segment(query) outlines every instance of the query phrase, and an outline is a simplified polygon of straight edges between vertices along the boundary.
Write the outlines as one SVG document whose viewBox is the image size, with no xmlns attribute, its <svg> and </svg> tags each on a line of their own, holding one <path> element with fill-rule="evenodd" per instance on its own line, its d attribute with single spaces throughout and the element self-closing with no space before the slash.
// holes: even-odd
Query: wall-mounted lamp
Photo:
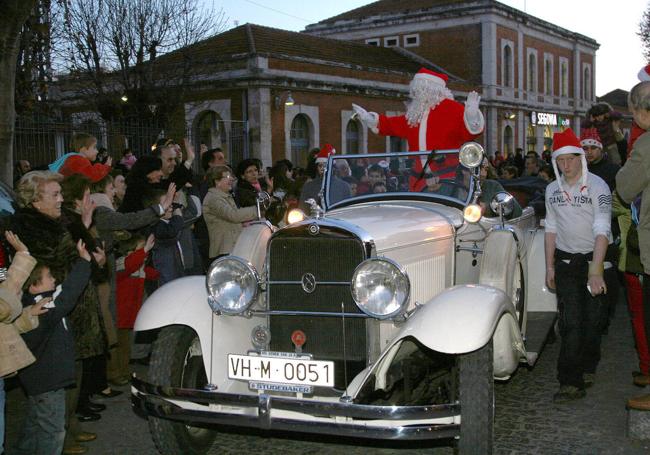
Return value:
<svg viewBox="0 0 650 455">
<path fill-rule="evenodd" d="M 121 98 L 120 98 L 123 103 L 124 101 L 124 103 L 128 102 L 128 96 L 125 94 L 123 94 Z"/>
<path fill-rule="evenodd" d="M 292 99 L 291 90 L 276 96 L 274 100 L 275 108 L 277 110 L 279 110 L 282 104 L 282 99 L 286 96 L 284 103 L 285 106 L 293 106 L 295 103 L 293 97 Z"/>
<path fill-rule="evenodd" d="M 509 120 L 514 120 L 516 117 L 516 113 L 515 113 L 511 111 L 506 111 L 504 114 L 504 119 Z"/>
</svg>

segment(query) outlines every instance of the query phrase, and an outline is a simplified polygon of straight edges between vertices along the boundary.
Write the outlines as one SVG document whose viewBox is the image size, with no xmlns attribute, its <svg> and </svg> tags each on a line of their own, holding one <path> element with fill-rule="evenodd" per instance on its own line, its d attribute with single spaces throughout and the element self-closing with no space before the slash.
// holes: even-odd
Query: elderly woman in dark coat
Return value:
<svg viewBox="0 0 650 455">
<path fill-rule="evenodd" d="M 10 221 L 10 229 L 18 235 L 37 261 L 48 266 L 59 283 L 63 282 L 72 265 L 77 259 L 76 243 L 62 218 L 62 204 L 64 200 L 60 183 L 63 177 L 59 174 L 47 171 L 33 171 L 23 175 L 16 188 L 18 209 Z M 66 448 L 79 447 L 76 442 L 78 438 L 89 440 L 94 435 L 82 432 L 77 419 L 74 415 L 77 402 L 78 387 L 66 393 Z M 88 298 L 92 298 L 94 287 L 88 286 L 89 291 Z M 79 364 L 78 381 L 79 386 L 81 368 Z M 94 255 L 101 261 L 101 254 Z M 84 218 L 88 218 L 87 209 Z"/>
<path fill-rule="evenodd" d="M 105 265 L 106 260 L 105 255 L 100 262 L 93 261 L 91 281 L 85 290 L 79 302 L 68 318 L 73 326 L 77 358 L 82 360 L 83 370 L 77 414 L 83 417 L 94 414 L 89 398 L 92 393 L 111 393 L 106 377 L 106 357 L 109 346 L 116 344 L 116 333 L 108 309 L 108 271 Z M 81 174 L 75 174 L 64 178 L 61 184 L 64 199 L 62 210 L 63 221 L 75 241 L 82 239 L 90 251 L 97 250 L 101 244 L 91 230 L 94 207 L 90 198 L 90 180 Z M 99 290 L 100 286 L 104 286 L 103 301 Z"/>
</svg>

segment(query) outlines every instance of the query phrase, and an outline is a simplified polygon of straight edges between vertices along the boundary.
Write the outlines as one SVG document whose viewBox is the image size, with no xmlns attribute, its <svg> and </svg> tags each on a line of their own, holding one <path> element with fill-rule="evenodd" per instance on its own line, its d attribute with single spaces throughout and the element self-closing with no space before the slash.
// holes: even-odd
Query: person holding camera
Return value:
<svg viewBox="0 0 650 455">
<path fill-rule="evenodd" d="M 160 286 L 179 277 L 185 276 L 185 271 L 184 260 L 180 243 L 181 234 L 184 227 L 184 223 L 182 211 L 183 205 L 175 202 L 168 206 L 158 222 L 153 225 L 150 232 L 154 235 L 155 245 L 152 251 L 152 260 L 154 268 L 160 273 L 158 285 Z M 158 189 L 153 189 L 143 197 L 143 201 L 146 206 L 158 204 L 162 205 L 167 195 L 167 191 Z"/>
</svg>

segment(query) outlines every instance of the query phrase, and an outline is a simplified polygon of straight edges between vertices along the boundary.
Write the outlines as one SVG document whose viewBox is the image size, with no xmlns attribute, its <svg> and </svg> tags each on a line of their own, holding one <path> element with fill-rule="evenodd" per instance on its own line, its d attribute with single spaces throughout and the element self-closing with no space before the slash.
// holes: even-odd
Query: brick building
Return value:
<svg viewBox="0 0 650 455">
<path fill-rule="evenodd" d="M 595 99 L 595 53 L 599 46 L 593 39 L 567 30 L 492 0 L 381 0 L 306 27 L 305 33 L 387 48 L 400 48 L 434 62 L 465 81 L 482 95 L 481 105 L 486 119 L 486 128 L 483 140 L 490 154 L 495 150 L 507 151 L 519 147 L 540 153 L 549 146 L 554 132 L 569 125 L 578 133 L 581 119 Z"/>
<path fill-rule="evenodd" d="M 177 120 L 164 134 L 175 138 L 188 131 L 195 143 L 204 142 L 209 146 L 223 146 L 234 164 L 245 156 L 260 157 L 267 166 L 280 159 L 287 158 L 301 166 L 305 166 L 308 151 L 327 142 L 332 144 L 339 153 L 361 153 L 406 150 L 405 142 L 396 138 L 381 137 L 371 133 L 358 121 L 352 118 L 352 102 L 378 112 L 397 113 L 403 111 L 409 83 L 414 73 L 424 66 L 445 73 L 449 71 L 400 48 L 375 47 L 360 43 L 313 36 L 250 24 L 245 24 L 194 45 L 190 51 L 195 66 L 190 88 L 186 92 L 184 102 L 172 116 Z M 80 111 L 83 104 L 75 99 L 74 90 L 63 94 L 65 103 L 78 119 L 102 122 L 97 113 Z M 451 75 L 449 85 L 458 99 L 462 99 L 473 85 Z M 158 58 L 158 66 L 175 65 L 183 57 L 173 52 Z M 246 149 L 239 148 L 233 129 L 238 128 L 242 123 L 246 125 Z"/>
<path fill-rule="evenodd" d="M 403 112 L 409 83 L 414 73 L 422 66 L 450 75 L 449 87 L 460 102 L 471 89 L 482 94 L 481 104 L 486 120 L 485 134 L 480 138 L 490 153 L 521 147 L 541 153 L 550 143 L 553 132 L 570 125 L 579 133 L 581 118 L 595 99 L 593 91 L 597 42 L 491 0 L 381 0 L 307 27 L 302 34 L 250 24 L 237 27 L 185 49 L 158 57 L 156 64 L 169 67 L 182 64 L 188 54 L 192 57 L 193 74 L 165 135 L 176 137 L 188 133 L 196 144 L 203 142 L 212 147 L 223 146 L 233 164 L 248 156 L 260 157 L 267 166 L 284 157 L 303 167 L 310 149 L 329 141 L 340 153 L 362 153 L 406 150 L 406 144 L 399 139 L 376 136 L 352 117 L 351 103 L 389 115 Z M 74 90 L 62 94 L 66 105 L 78 119 L 102 121 L 96 113 L 82 111 L 83 104 L 75 101 Z"/>
</svg>

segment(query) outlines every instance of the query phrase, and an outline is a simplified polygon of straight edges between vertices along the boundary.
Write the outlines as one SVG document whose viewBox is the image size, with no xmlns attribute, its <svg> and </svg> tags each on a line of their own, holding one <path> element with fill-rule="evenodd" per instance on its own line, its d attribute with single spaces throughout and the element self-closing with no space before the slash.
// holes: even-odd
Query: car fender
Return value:
<svg viewBox="0 0 650 455">
<path fill-rule="evenodd" d="M 254 222 L 243 229 L 239 236 L 231 254 L 238 257 L 245 259 L 254 266 L 258 273 L 262 271 L 264 264 L 268 242 L 273 232 L 272 226 L 266 222 Z"/>
<path fill-rule="evenodd" d="M 220 354 L 243 352 L 252 349 L 251 334 L 253 328 L 265 322 L 264 318 L 259 316 L 247 317 L 222 315 L 215 315 L 208 304 L 204 276 L 188 276 L 171 281 L 154 292 L 145 302 L 139 312 L 134 327 L 134 331 L 144 331 L 176 325 L 184 325 L 195 331 L 200 341 L 206 373 L 212 371 L 208 376 L 210 382 L 223 391 L 229 391 L 244 383 L 228 380 L 226 359 Z M 212 359 L 214 355 L 218 361 L 212 370 Z M 218 341 L 218 347 L 211 342 L 213 338 Z"/>
<path fill-rule="evenodd" d="M 546 279 L 546 271 L 544 241 L 545 231 L 542 227 L 534 231 L 527 259 L 527 274 L 528 278 L 526 282 L 527 287 L 526 290 L 528 311 L 535 312 L 557 312 L 557 301 L 556 294 L 547 288 L 545 281 Z"/>
<path fill-rule="evenodd" d="M 517 318 L 509 298 L 502 290 L 491 286 L 469 284 L 455 286 L 444 291 L 419 308 L 406 322 L 391 345 L 407 337 L 413 337 L 425 346 L 435 351 L 451 354 L 457 354 L 475 351 L 483 346 L 492 338 L 494 342 L 494 375 L 498 378 L 504 378 L 510 375 L 517 367 L 521 356 L 525 355 L 523 341 L 517 325 Z"/>
</svg>

